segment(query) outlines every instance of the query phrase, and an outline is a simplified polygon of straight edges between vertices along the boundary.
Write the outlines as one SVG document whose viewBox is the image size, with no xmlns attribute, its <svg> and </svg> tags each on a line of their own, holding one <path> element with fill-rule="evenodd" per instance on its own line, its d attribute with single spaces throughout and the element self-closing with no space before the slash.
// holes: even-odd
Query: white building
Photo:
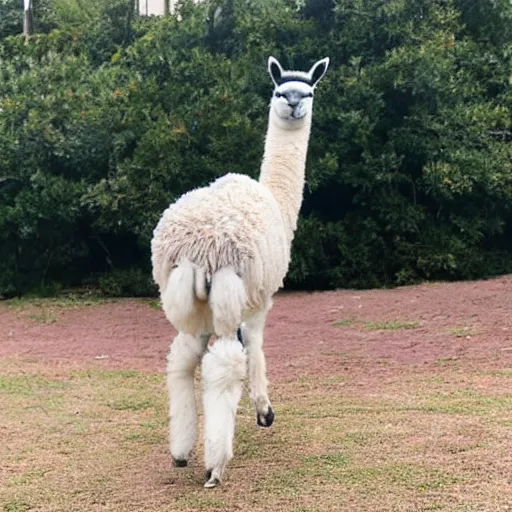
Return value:
<svg viewBox="0 0 512 512">
<path fill-rule="evenodd" d="M 170 4 L 174 4 L 175 2 L 171 0 L 139 0 L 139 14 L 148 16 L 149 15 L 163 15 L 170 12 L 171 6 Z"/>
<path fill-rule="evenodd" d="M 157 15 L 161 16 L 173 12 L 177 3 L 177 0 L 138 0 L 139 10 L 139 14 L 147 16 L 152 15 Z M 194 0 L 196 3 L 201 0 Z"/>
</svg>

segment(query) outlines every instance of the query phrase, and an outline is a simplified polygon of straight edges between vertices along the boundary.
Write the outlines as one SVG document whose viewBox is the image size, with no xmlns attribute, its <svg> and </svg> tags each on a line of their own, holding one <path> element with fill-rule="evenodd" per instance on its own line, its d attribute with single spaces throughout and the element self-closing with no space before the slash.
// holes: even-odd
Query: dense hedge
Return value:
<svg viewBox="0 0 512 512">
<path fill-rule="evenodd" d="M 271 85 L 265 70 L 268 54 L 276 55 L 286 67 L 306 68 L 321 57 L 331 56 L 331 66 L 316 95 L 315 114 L 307 170 L 307 185 L 287 286 L 304 288 L 369 287 L 410 283 L 424 279 L 459 279 L 480 277 L 512 271 L 512 159 L 511 112 L 512 8 L 509 0 L 317 0 L 298 3 L 287 0 L 215 0 L 196 6 L 184 1 L 179 17 L 132 19 L 126 2 L 118 2 L 77 23 L 60 18 L 47 7 L 39 22 L 42 32 L 27 41 L 12 34 L 19 21 L 14 14 L 0 23 L 0 295 L 7 296 L 31 290 L 98 283 L 111 294 L 146 294 L 150 289 L 149 244 L 153 229 L 164 208 L 186 190 L 206 183 L 227 172 L 259 173 Z"/>
</svg>

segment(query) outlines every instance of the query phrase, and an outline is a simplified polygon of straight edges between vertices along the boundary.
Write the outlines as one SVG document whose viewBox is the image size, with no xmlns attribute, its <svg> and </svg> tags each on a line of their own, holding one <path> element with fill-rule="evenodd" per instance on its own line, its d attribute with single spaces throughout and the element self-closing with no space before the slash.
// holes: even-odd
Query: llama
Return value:
<svg viewBox="0 0 512 512">
<path fill-rule="evenodd" d="M 178 333 L 171 346 L 168 358 L 167 381 L 170 404 L 170 450 L 175 467 L 185 467 L 197 440 L 197 413 L 194 389 L 194 372 L 201 359 L 202 398 L 204 421 L 205 488 L 220 485 L 227 462 L 232 458 L 236 411 L 241 397 L 243 382 L 248 371 L 251 397 L 259 426 L 270 427 L 274 420 L 274 412 L 267 391 L 266 363 L 263 351 L 263 333 L 267 314 L 272 305 L 272 297 L 282 285 L 289 265 L 291 247 L 303 194 L 306 158 L 311 126 L 314 89 L 330 64 L 328 58 L 316 62 L 308 72 L 285 71 L 274 57 L 269 57 L 268 70 L 275 87 L 270 104 L 267 134 L 259 182 L 245 175 L 227 174 L 206 187 L 189 191 L 167 208 L 155 229 L 151 245 L 154 281 L 158 284 L 164 313 Z"/>
</svg>

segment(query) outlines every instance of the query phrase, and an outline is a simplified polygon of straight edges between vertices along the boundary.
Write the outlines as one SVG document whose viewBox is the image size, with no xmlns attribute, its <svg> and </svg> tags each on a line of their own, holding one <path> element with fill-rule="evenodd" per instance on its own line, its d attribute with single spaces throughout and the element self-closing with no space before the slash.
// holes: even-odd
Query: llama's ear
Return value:
<svg viewBox="0 0 512 512">
<path fill-rule="evenodd" d="M 311 84 L 314 88 L 326 72 L 329 64 L 329 58 L 324 58 L 314 64 L 311 68 L 308 73 L 311 78 Z"/>
<path fill-rule="evenodd" d="M 280 83 L 283 72 L 283 69 L 277 59 L 272 56 L 270 56 L 268 60 L 268 71 L 272 80 L 277 87 Z"/>
</svg>

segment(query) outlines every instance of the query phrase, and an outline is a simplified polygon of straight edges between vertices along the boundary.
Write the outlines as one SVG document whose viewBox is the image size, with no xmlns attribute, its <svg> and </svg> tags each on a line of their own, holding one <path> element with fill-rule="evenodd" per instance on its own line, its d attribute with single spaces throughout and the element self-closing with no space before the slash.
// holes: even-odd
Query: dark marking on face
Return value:
<svg viewBox="0 0 512 512">
<path fill-rule="evenodd" d="M 280 77 L 276 78 L 276 82 L 278 86 L 279 86 L 285 83 L 294 81 L 297 82 L 301 82 L 307 84 L 311 86 L 313 85 L 313 82 L 309 79 L 299 74 L 290 73 L 290 74 L 281 75 Z"/>
<path fill-rule="evenodd" d="M 289 90 L 291 91 L 284 92 L 276 91 L 275 93 L 275 97 L 280 98 L 282 97 L 287 99 L 288 100 L 292 97 L 297 97 L 300 99 L 306 98 L 310 98 L 314 97 L 313 92 L 306 93 L 303 93 L 299 91 L 293 90 Z"/>
</svg>

